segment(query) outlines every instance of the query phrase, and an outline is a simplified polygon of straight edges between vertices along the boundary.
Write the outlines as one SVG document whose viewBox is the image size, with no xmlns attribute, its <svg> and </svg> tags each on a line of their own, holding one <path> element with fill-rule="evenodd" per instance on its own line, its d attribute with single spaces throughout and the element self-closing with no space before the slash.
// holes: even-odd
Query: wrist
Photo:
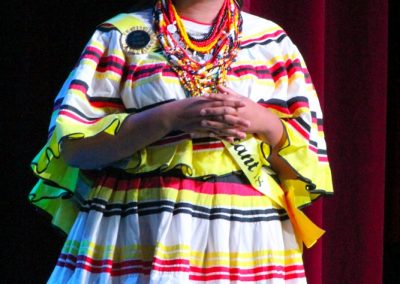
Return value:
<svg viewBox="0 0 400 284">
<path fill-rule="evenodd" d="M 265 115 L 259 116 L 263 118 L 260 121 L 260 125 L 255 135 L 273 148 L 276 148 L 280 146 L 285 137 L 284 133 L 284 129 L 281 121 L 279 117 L 278 117 L 267 109 L 263 108 L 264 114 Z"/>
</svg>

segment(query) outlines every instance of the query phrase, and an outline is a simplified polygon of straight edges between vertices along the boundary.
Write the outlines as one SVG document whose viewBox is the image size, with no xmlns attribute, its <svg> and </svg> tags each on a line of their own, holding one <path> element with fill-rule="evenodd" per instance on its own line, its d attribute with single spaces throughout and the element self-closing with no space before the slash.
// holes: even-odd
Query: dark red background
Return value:
<svg viewBox="0 0 400 284">
<path fill-rule="evenodd" d="M 348 284 L 400 283 L 399 269 L 400 265 L 400 162 L 399 33 L 394 30 L 399 21 L 400 12 L 399 1 L 357 0 L 310 0 L 306 1 L 252 0 L 246 2 L 245 8 L 256 14 L 270 19 L 280 24 L 299 47 L 306 61 L 323 105 L 325 117 L 325 127 L 336 193 L 332 198 L 317 202 L 313 208 L 307 209 L 309 215 L 326 229 L 327 233 L 318 245 L 305 253 L 308 277 L 311 284 Z M 64 237 L 52 229 L 47 219 L 38 214 L 27 202 L 27 196 L 36 179 L 32 175 L 29 168 L 30 161 L 44 143 L 53 99 L 97 24 L 130 7 L 134 1 L 63 1 L 26 1 L 1 4 L 0 35 L 2 77 L 0 83 L 4 116 L 1 120 L 2 178 L 1 209 L 2 230 L 0 280 L 5 283 L 44 283 L 55 265 Z"/>
</svg>

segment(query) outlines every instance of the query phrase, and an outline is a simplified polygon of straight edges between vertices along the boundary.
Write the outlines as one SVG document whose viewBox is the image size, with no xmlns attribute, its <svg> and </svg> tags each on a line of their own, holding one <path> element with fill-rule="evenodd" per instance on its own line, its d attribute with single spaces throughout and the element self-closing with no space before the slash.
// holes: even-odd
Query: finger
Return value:
<svg viewBox="0 0 400 284">
<path fill-rule="evenodd" d="M 234 115 L 235 114 L 238 112 L 236 108 L 227 106 L 223 106 L 221 107 L 205 108 L 200 111 L 200 115 L 203 116 L 218 116 L 228 114 Z"/>
<path fill-rule="evenodd" d="M 222 85 L 218 85 L 217 88 L 220 92 L 221 93 L 226 95 L 235 96 L 240 96 L 240 94 L 239 94 L 235 91 L 230 88 L 227 87 Z"/>
<path fill-rule="evenodd" d="M 216 135 L 220 137 L 223 136 L 233 136 L 231 137 L 242 139 L 246 137 L 246 133 L 243 131 L 237 128 L 232 128 L 232 126 L 230 126 L 224 123 L 213 121 L 209 121 L 206 120 L 202 121 L 202 126 L 207 129 L 211 132 L 216 134 Z"/>
<path fill-rule="evenodd" d="M 213 107 L 222 106 L 234 107 L 235 108 L 243 107 L 246 105 L 245 104 L 242 99 L 243 98 L 237 97 L 232 97 L 224 95 L 220 93 L 217 93 L 209 97 L 209 101 L 210 101 L 214 102 L 212 104 Z"/>
<path fill-rule="evenodd" d="M 221 138 L 223 139 L 227 139 L 229 136 L 229 140 L 231 143 L 238 139 L 240 140 L 246 138 L 246 133 L 242 131 L 240 131 L 236 129 L 226 129 L 228 130 L 220 131 L 215 131 L 216 135 Z"/>
<path fill-rule="evenodd" d="M 237 116 L 236 115 L 224 114 L 225 115 L 220 115 L 209 117 L 206 118 L 211 121 L 215 121 L 219 122 L 224 123 L 231 127 L 242 127 L 247 128 L 251 126 L 251 122 L 247 120 Z"/>
<path fill-rule="evenodd" d="M 221 121 L 226 123 L 229 125 L 235 126 L 238 127 L 242 127 L 247 128 L 251 126 L 251 122 L 238 116 L 232 115 L 226 114 L 228 115 L 223 115 L 223 117 L 220 116 L 215 118 L 216 120 Z"/>
<path fill-rule="evenodd" d="M 211 131 L 220 130 L 222 130 L 227 129 L 232 127 L 232 126 L 227 124 L 223 122 L 218 121 L 204 120 L 202 121 L 201 122 L 201 126 Z"/>
</svg>

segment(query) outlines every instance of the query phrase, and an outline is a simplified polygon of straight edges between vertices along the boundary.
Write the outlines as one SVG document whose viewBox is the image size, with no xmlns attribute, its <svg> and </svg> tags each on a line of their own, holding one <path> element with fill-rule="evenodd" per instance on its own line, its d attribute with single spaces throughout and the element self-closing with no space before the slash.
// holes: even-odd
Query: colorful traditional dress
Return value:
<svg viewBox="0 0 400 284">
<path fill-rule="evenodd" d="M 151 48 L 135 54 L 127 52 L 122 40 L 133 30 L 140 30 L 150 34 L 153 29 L 153 17 L 151 9 L 138 12 L 120 15 L 99 26 L 85 48 L 79 61 L 56 99 L 49 132 L 48 142 L 32 163 L 32 167 L 39 180 L 30 195 L 30 202 L 51 214 L 53 224 L 62 229 L 68 236 L 49 283 L 300 283 L 306 282 L 302 259 L 302 245 L 295 233 L 286 210 L 272 199 L 255 190 L 220 140 L 190 133 L 174 132 L 125 159 L 98 170 L 82 170 L 68 166 L 63 159 L 59 146 L 62 139 L 78 139 L 106 132 L 112 136 L 116 133 L 126 117 L 164 103 L 187 98 L 178 78 L 155 40 Z M 272 110 L 282 119 L 288 138 L 280 153 L 299 175 L 299 179 L 294 181 L 296 206 L 300 207 L 310 203 L 320 195 L 332 193 L 331 179 L 322 124 L 322 116 L 316 92 L 299 51 L 280 27 L 270 21 L 242 12 L 243 24 L 238 55 L 228 71 L 226 86 Z M 209 26 L 185 19 L 185 27 L 193 36 L 207 32 Z M 268 169 L 269 146 L 256 139 L 259 161 Z M 267 186 L 282 192 L 282 185 L 272 173 Z"/>
</svg>

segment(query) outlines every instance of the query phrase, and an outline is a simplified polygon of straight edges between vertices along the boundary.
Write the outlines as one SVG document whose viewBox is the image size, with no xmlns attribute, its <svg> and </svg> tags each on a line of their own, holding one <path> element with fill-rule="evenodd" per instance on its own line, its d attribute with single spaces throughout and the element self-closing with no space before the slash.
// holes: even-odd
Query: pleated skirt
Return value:
<svg viewBox="0 0 400 284">
<path fill-rule="evenodd" d="M 267 197 L 262 195 L 249 185 L 242 173 L 234 173 L 224 176 L 196 179 L 173 175 L 155 175 L 135 176 L 108 173 L 99 176 L 88 192 L 79 199 L 80 212 L 67 238 L 54 270 L 47 283 L 227 283 L 306 283 L 302 257 L 302 248 L 296 238 L 286 212 Z"/>
</svg>

